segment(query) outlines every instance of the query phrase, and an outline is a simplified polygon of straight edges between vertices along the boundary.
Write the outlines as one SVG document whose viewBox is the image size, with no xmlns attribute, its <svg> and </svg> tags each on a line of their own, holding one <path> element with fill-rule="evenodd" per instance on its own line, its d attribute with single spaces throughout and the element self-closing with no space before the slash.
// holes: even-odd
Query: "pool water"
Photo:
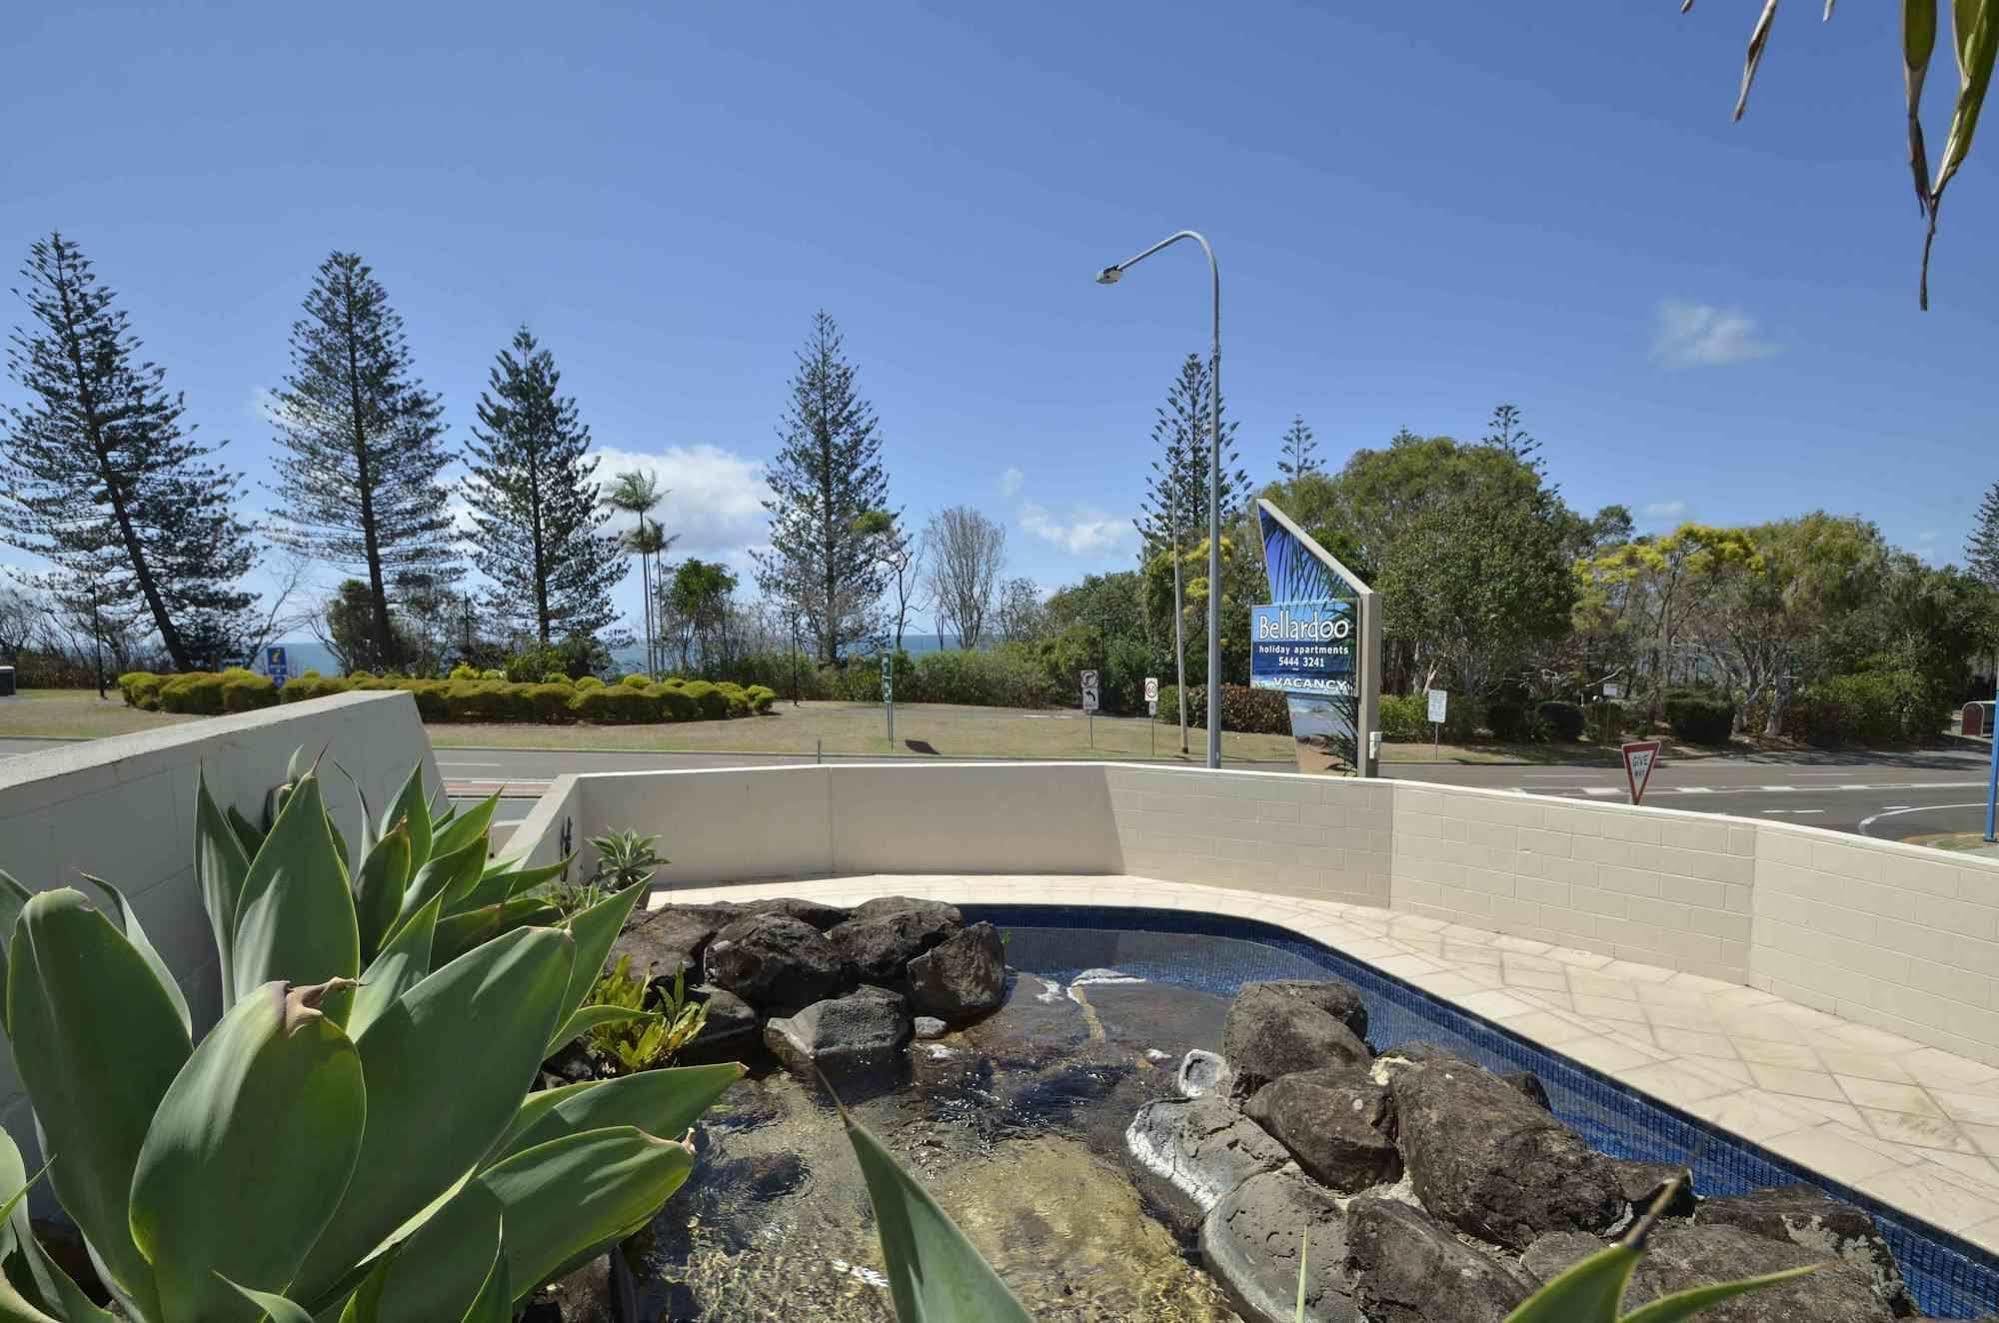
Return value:
<svg viewBox="0 0 1999 1323">
<path fill-rule="evenodd" d="M 1332 949 L 1271 926 L 1216 916 L 1132 909 L 963 906 L 968 920 L 989 919 L 1005 933 L 1012 984 L 1001 1012 L 938 1043 L 914 1043 L 904 1067 L 884 1075 L 835 1082 L 845 1102 L 921 1178 L 1043 1323 L 1232 1323 L 1236 1318 L 1218 1287 L 1199 1270 L 1185 1201 L 1130 1163 L 1122 1137 L 1139 1105 L 1172 1093 L 1175 1067 L 1189 1048 L 1218 1050 L 1227 1003 L 1246 981 L 1340 976 L 1367 999 L 1375 1048 L 1430 1040 L 1493 1069 L 1533 1071 L 1544 1082 L 1557 1115 L 1612 1156 L 1687 1163 L 1703 1196 L 1804 1182 L 1873 1211 L 1923 1312 L 1938 1318 L 1973 1318 L 1999 1303 L 1999 1262 L 1972 1245 L 1882 1209 L 1871 1200 L 1533 1045 Z M 657 1220 L 640 1264 L 642 1317 L 673 1323 L 895 1323 L 865 1192 L 829 1099 L 779 1071 L 761 1071 L 732 1090 L 704 1125 L 698 1171 Z"/>
</svg>

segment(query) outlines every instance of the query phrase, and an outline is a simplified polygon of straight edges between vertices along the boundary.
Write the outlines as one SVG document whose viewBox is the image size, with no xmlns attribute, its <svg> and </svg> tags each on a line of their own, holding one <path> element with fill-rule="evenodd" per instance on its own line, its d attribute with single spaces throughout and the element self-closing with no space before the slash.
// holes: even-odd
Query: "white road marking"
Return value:
<svg viewBox="0 0 1999 1323">
<path fill-rule="evenodd" d="M 1672 793 L 1693 794 L 1706 794 L 1715 793 L 1715 787 L 1709 787 L 1693 786 L 1695 787 L 1660 788 L 1664 791 L 1670 789 Z"/>
<path fill-rule="evenodd" d="M 440 761 L 436 764 L 441 768 L 492 768 L 505 766 L 501 763 L 493 762 Z"/>
<path fill-rule="evenodd" d="M 1584 793 L 1594 796 L 1613 796 L 1629 792 L 1613 787 L 1584 787 Z"/>
<path fill-rule="evenodd" d="M 1985 803 L 1973 803 L 1971 804 L 1937 805 L 1925 805 L 1886 809 L 1859 822 L 1857 828 L 1860 834 L 1867 835 L 1873 834 L 1869 829 L 1871 825 L 1883 818 L 1898 816 L 1912 812 L 1935 811 L 1948 811 L 1967 808 L 1987 808 Z"/>
</svg>

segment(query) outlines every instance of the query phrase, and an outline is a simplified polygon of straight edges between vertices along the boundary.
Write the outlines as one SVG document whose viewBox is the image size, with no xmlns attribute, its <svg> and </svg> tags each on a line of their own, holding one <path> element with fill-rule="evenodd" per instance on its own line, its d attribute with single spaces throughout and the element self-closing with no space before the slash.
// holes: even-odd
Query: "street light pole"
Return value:
<svg viewBox="0 0 1999 1323">
<path fill-rule="evenodd" d="M 1212 335 L 1211 358 L 1209 525 L 1207 767 L 1219 768 L 1221 759 L 1221 659 L 1220 644 L 1221 610 L 1220 518 L 1219 501 L 1221 476 L 1220 455 L 1220 286 L 1218 264 L 1211 246 L 1201 233 L 1183 229 L 1123 262 L 1103 269 L 1097 276 L 1098 284 L 1115 284 L 1130 267 L 1182 239 L 1197 241 L 1209 261 L 1212 289 Z M 1184 709 L 1184 689 L 1180 698 Z"/>
</svg>

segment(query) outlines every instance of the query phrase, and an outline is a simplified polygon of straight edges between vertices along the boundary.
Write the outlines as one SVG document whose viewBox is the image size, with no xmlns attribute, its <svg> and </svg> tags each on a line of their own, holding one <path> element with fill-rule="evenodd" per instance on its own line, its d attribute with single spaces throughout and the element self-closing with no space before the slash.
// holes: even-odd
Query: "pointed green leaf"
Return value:
<svg viewBox="0 0 1999 1323">
<path fill-rule="evenodd" d="M 251 821 L 231 804 L 224 811 L 229 824 L 236 835 L 246 858 L 252 858 L 261 847 L 265 832 Z"/>
<path fill-rule="evenodd" d="M 506 1257 L 503 1250 L 495 1254 L 493 1264 L 480 1294 L 461 1317 L 460 1323 L 510 1323 L 514 1316 L 513 1298 Z"/>
<path fill-rule="evenodd" d="M 380 823 L 380 834 L 385 836 L 400 822 L 405 824 L 410 838 L 412 869 L 419 868 L 432 856 L 432 822 L 423 787 L 423 765 L 420 760 L 413 768 L 400 791 L 385 811 Z"/>
<path fill-rule="evenodd" d="M 131 1187 L 130 1220 L 133 1239 L 154 1265 L 164 1317 L 254 1321 L 255 1315 L 221 1279 L 288 1283 L 330 1217 L 360 1152 L 368 1108 L 360 1058 L 350 1038 L 316 1008 L 327 988 L 292 987 L 274 980 L 246 993 L 203 1040 L 160 1102 L 137 1162 Z"/>
<path fill-rule="evenodd" d="M 431 846 L 434 854 L 446 854 L 485 840 L 490 823 L 497 806 L 500 794 L 496 791 L 493 795 L 470 808 L 436 835 Z M 482 850 L 482 863 L 485 856 Z"/>
<path fill-rule="evenodd" d="M 498 1197 L 504 1209 L 504 1253 L 513 1296 L 517 1301 L 537 1286 L 611 1246 L 644 1226 L 686 1179 L 694 1164 L 691 1145 L 654 1137 L 627 1125 L 572 1134 L 522 1151 L 480 1173 L 474 1180 Z"/>
<path fill-rule="evenodd" d="M 204 771 L 198 771 L 196 811 L 194 829 L 194 864 L 196 879 L 218 951 L 221 983 L 227 998 L 233 998 L 233 939 L 237 909 L 250 864 L 252 846 L 246 849 L 242 829 L 250 825 L 245 821 L 238 827 L 219 809 L 206 784 Z"/>
<path fill-rule="evenodd" d="M 119 889 L 102 879 L 84 872 L 81 878 L 106 894 L 111 903 L 108 914 L 151 969 L 178 1009 L 185 1031 L 192 1035 L 191 1016 L 183 994 L 172 972 L 151 943 L 127 898 Z"/>
<path fill-rule="evenodd" d="M 13 932 L 21 912 L 33 893 L 4 869 L 0 869 L 0 1029 L 5 1029 L 5 1002 L 6 968 L 5 951 L 11 944 Z"/>
<path fill-rule="evenodd" d="M 8 963 L 8 1023 L 14 1058 L 41 1128 L 44 1149 L 55 1157 L 49 1179 L 62 1205 L 95 1247 L 107 1278 L 141 1306 L 156 1305 L 151 1267 L 133 1241 L 126 1215 L 134 1168 L 155 1110 L 192 1051 L 177 1005 L 137 949 L 78 892 L 66 887 L 37 894 L 24 907 L 14 931 Z"/>
<path fill-rule="evenodd" d="M 1933 57 L 1938 19 L 1938 0 L 1903 0 L 1902 15 L 1905 80 L 1910 164 L 1919 205 L 1926 214 L 1930 208 L 1931 186 L 1928 158 L 1920 116 L 1920 103 L 1927 72 Z"/>
<path fill-rule="evenodd" d="M 433 940 L 433 963 L 439 963 L 450 960 L 505 933 L 527 926 L 551 926 L 559 921 L 560 913 L 553 905 L 534 897 L 519 897 L 484 909 L 438 919 Z"/>
<path fill-rule="evenodd" d="M 355 905 L 362 961 L 372 961 L 395 924 L 411 877 L 412 846 L 407 823 L 398 823 L 369 850 L 354 878 Z"/>
<path fill-rule="evenodd" d="M 361 985 L 355 992 L 347 1023 L 348 1033 L 358 1040 L 372 1023 L 405 993 L 428 975 L 432 967 L 433 941 L 439 901 L 434 900 L 422 908 L 411 921 L 400 929 L 391 943 L 379 953 L 362 976 Z"/>
<path fill-rule="evenodd" d="M 1691 1288 L 1653 1301 L 1624 1316 L 1620 1323 L 1682 1323 L 1712 1305 L 1738 1295 L 1780 1284 L 1815 1271 L 1821 1265 L 1809 1264 L 1800 1267 L 1750 1279 Z"/>
<path fill-rule="evenodd" d="M 1741 120 L 1748 97 L 1766 47 L 1779 0 L 1767 0 L 1753 29 L 1745 60 L 1739 95 L 1734 111 L 1734 119 Z"/>
<path fill-rule="evenodd" d="M 225 1317 L 241 1317 L 256 1323 L 267 1318 L 273 1323 L 313 1323 L 310 1313 L 281 1294 L 252 1289 L 222 1277 L 220 1287 L 240 1297 L 250 1308 L 230 1313 Z"/>
<path fill-rule="evenodd" d="M 5 1277 L 0 1277 L 0 1323 L 68 1323 L 68 1320 L 56 1318 L 37 1307 Z"/>
<path fill-rule="evenodd" d="M 596 1028 L 614 1024 L 627 1023 L 643 1020 L 656 1020 L 660 1018 L 658 1012 L 601 1004 L 579 1007 L 552 1037 L 547 1049 L 547 1055 L 551 1056 L 574 1040 Z"/>
<path fill-rule="evenodd" d="M 337 854 L 315 774 L 300 779 L 247 874 L 234 931 L 234 1001 L 273 979 L 307 986 L 336 978 L 354 979 L 359 973 L 359 937 L 353 899 Z M 329 1000 L 324 1012 L 337 1023 L 345 1022 L 345 1007 Z"/>
<path fill-rule="evenodd" d="M 480 840 L 461 849 L 447 853 L 433 852 L 425 863 L 417 869 L 403 896 L 395 923 L 389 931 L 389 937 L 420 908 L 434 899 L 444 898 L 464 892 L 477 883 L 484 860 L 484 845 Z"/>
<path fill-rule="evenodd" d="M 565 1020 L 581 1006 L 599 977 L 611 948 L 644 888 L 634 887 L 615 894 L 572 916 L 569 927 L 576 940 L 577 957 L 562 1009 Z"/>
<path fill-rule="evenodd" d="M 1968 154 L 1999 53 L 1999 0 L 1952 0 L 1953 25 L 1961 87 L 1934 188 L 1933 201 L 1940 200 L 1943 190 Z"/>
<path fill-rule="evenodd" d="M 447 913 L 461 912 L 490 905 L 525 893 L 559 876 L 569 862 L 565 860 L 554 864 L 535 868 L 521 868 L 511 865 L 500 868 L 489 867 L 469 892 L 447 907 Z"/>
<path fill-rule="evenodd" d="M 25 1196 L 48 1170 L 48 1164 L 30 1178 L 17 1145 L 5 1131 L 0 1129 L 0 1189 L 14 1188 L 17 1192 L 0 1211 L 0 1264 L 19 1254 L 19 1266 L 12 1281 L 0 1276 L 0 1323 L 10 1323 L 17 1318 L 45 1318 L 52 1314 L 66 1323 L 115 1323 L 111 1315 L 97 1308 L 56 1262 L 45 1255 L 35 1238 Z"/>
<path fill-rule="evenodd" d="M 529 1148 L 563 1136 L 613 1126 L 633 1126 L 650 1134 L 673 1137 L 689 1129 L 726 1090 L 746 1073 L 737 1062 L 646 1071 L 609 1080 L 591 1081 L 533 1093 L 523 1103 L 512 1125 L 497 1144 L 489 1165 Z"/>
<path fill-rule="evenodd" d="M 334 1219 L 313 1248 L 294 1285 L 300 1298 L 317 1300 L 354 1264 L 361 1261 L 469 1172 L 508 1127 L 539 1068 L 568 976 L 575 946 L 565 932 L 546 928 L 517 930 L 485 944 L 431 973 L 374 1020 L 357 1040 L 370 1099 L 361 1160 Z"/>
<path fill-rule="evenodd" d="M 1505 1323 L 1609 1323 L 1617 1318 L 1619 1306 L 1629 1278 L 1642 1253 L 1626 1244 L 1615 1244 L 1585 1258 L 1551 1280 L 1507 1316 Z"/>
<path fill-rule="evenodd" d="M 842 1115 L 874 1208 L 892 1294 L 900 1323 L 953 1323 L 967 1318 L 993 1323 L 1033 1323 L 1017 1299 L 923 1187 L 906 1173 L 875 1137 L 843 1110 Z"/>
<path fill-rule="evenodd" d="M 502 1209 L 498 1198 L 477 1183 L 470 1184 L 385 1257 L 370 1273 L 342 1317 L 342 1323 L 432 1323 L 463 1318 L 481 1297 L 502 1254 Z"/>
</svg>

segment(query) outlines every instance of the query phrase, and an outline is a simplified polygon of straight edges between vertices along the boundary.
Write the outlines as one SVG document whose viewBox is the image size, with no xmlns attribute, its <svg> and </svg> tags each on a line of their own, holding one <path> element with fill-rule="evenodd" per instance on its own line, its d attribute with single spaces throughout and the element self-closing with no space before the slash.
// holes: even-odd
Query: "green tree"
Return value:
<svg viewBox="0 0 1999 1323">
<path fill-rule="evenodd" d="M 554 636 L 598 633 L 616 617 L 610 593 L 628 571 L 615 542 L 601 531 L 611 515 L 601 508 L 588 427 L 580 421 L 574 397 L 559 394 L 560 376 L 551 354 L 523 327 L 499 356 L 476 408 L 480 426 L 473 429 L 465 491 L 479 535 L 473 542 L 473 562 L 494 585 L 487 598 L 497 618 L 546 647 Z"/>
<path fill-rule="evenodd" d="M 623 535 L 623 546 L 628 554 L 638 559 L 642 578 L 641 591 L 647 674 L 657 675 L 660 669 L 655 587 L 660 559 L 677 539 L 679 535 L 667 535 L 660 524 L 649 519 L 650 512 L 661 504 L 666 494 L 653 474 L 636 469 L 617 473 L 603 500 L 613 510 L 633 514 L 635 527 Z"/>
<path fill-rule="evenodd" d="M 677 622 L 682 672 L 690 671 L 698 657 L 702 666 L 709 666 L 714 660 L 713 639 L 725 617 L 731 595 L 737 586 L 737 577 L 722 564 L 690 558 L 678 565 L 662 590 L 667 610 L 664 617 Z"/>
<path fill-rule="evenodd" d="M 856 368 L 844 357 L 842 337 L 833 319 L 823 311 L 817 314 L 791 383 L 792 398 L 779 429 L 784 445 L 768 470 L 771 494 L 763 503 L 771 518 L 769 551 L 755 553 L 760 586 L 767 595 L 792 605 L 801 615 L 823 664 L 837 663 L 848 646 L 871 637 L 873 611 L 885 585 L 883 570 L 859 521 L 869 511 L 889 508 L 877 416 L 855 389 Z"/>
<path fill-rule="evenodd" d="M 1300 416 L 1296 416 L 1282 439 L 1278 468 L 1284 481 L 1294 481 L 1306 475 L 1322 471 L 1317 455 L 1317 446 L 1312 430 Z"/>
<path fill-rule="evenodd" d="M 72 615 L 106 619 L 117 627 L 147 620 L 177 669 L 214 668 L 236 653 L 250 627 L 251 596 L 236 585 L 256 561 L 248 526 L 234 514 L 238 475 L 207 460 L 218 448 L 198 445 L 182 422 L 183 397 L 166 389 L 164 369 L 140 358 L 141 344 L 78 246 L 56 232 L 32 244 L 19 291 L 34 325 L 16 329 L 7 352 L 11 374 L 30 400 L 7 411 L 8 481 L 0 500 L 0 530 L 11 544 L 50 563 L 37 582 Z"/>
<path fill-rule="evenodd" d="M 1973 529 L 1966 542 L 1965 553 L 1967 568 L 1973 575 L 1992 588 L 1999 590 L 1999 482 L 1995 482 L 1986 492 L 1982 500 Z"/>
<path fill-rule="evenodd" d="M 439 583 L 456 578 L 455 540 L 441 473 L 451 459 L 443 444 L 442 402 L 415 378 L 401 318 L 389 305 L 385 289 L 358 255 L 335 252 L 322 263 L 290 337 L 291 370 L 277 398 L 279 516 L 285 539 L 300 551 L 366 576 L 373 653 L 384 667 L 401 665 L 401 645 L 392 621 L 389 585 L 401 572 L 419 571 Z"/>
</svg>

